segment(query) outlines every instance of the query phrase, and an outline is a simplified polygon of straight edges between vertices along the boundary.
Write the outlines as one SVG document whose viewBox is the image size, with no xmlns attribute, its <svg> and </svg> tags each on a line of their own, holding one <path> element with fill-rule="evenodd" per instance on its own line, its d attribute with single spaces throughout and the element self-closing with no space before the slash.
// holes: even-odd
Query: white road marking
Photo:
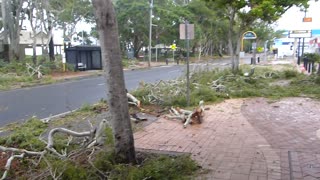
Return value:
<svg viewBox="0 0 320 180">
<path fill-rule="evenodd" d="M 171 71 L 166 72 L 168 73 L 168 74 L 180 71 L 181 70 L 173 70 Z"/>
</svg>

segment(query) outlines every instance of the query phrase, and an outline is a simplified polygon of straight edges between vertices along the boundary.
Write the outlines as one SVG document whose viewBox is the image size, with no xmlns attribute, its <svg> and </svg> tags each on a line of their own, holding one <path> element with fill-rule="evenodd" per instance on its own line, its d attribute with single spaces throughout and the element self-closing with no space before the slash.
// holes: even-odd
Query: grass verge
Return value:
<svg viewBox="0 0 320 180">
<path fill-rule="evenodd" d="M 136 165 L 128 164 L 117 164 L 114 158 L 114 147 L 112 131 L 108 126 L 105 133 L 107 137 L 104 147 L 97 148 L 94 154 L 91 149 L 82 148 L 81 139 L 75 137 L 67 147 L 68 136 L 61 134 L 56 134 L 54 140 L 55 143 L 54 148 L 59 152 L 64 150 L 71 154 L 67 159 L 60 159 L 50 153 L 41 158 L 40 163 L 35 163 L 37 160 L 32 157 L 25 158 L 21 160 L 14 160 L 9 175 L 10 178 L 35 179 L 52 179 L 53 176 L 68 180 L 89 179 L 95 180 L 96 179 L 190 179 L 197 173 L 198 167 L 196 163 L 191 159 L 189 155 L 164 155 L 142 152 L 137 152 L 137 159 L 138 161 Z M 107 109 L 106 101 L 101 101 L 97 104 L 92 106 L 87 104 L 78 110 L 63 117 L 58 118 L 47 123 L 44 123 L 36 118 L 32 118 L 24 123 L 11 124 L 5 128 L 10 131 L 9 135 L 5 137 L 0 137 L 0 145 L 10 147 L 22 148 L 34 151 L 40 151 L 44 149 L 46 145 L 44 141 L 49 130 L 56 127 L 65 127 L 73 130 L 82 131 L 78 129 L 84 129 L 89 130 L 90 127 L 86 121 L 90 121 L 95 125 L 93 119 L 100 119 L 96 117 Z M 4 166 L 6 161 L 10 154 L 3 153 L 0 157 L 0 174 L 4 173 Z M 43 137 L 41 141 L 38 137 Z"/>
</svg>

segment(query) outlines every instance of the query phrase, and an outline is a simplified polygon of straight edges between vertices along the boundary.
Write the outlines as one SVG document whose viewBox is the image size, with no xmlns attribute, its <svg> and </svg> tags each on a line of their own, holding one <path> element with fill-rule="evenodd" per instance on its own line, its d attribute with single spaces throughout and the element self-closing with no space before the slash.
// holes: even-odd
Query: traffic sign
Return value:
<svg viewBox="0 0 320 180">
<path fill-rule="evenodd" d="M 289 32 L 289 38 L 310 38 L 312 35 L 312 31 L 310 30 L 292 30 L 290 31 Z"/>
<path fill-rule="evenodd" d="M 170 44 L 170 48 L 173 50 L 176 50 L 177 46 L 176 48 L 176 44 L 172 44 L 171 46 Z"/>
<path fill-rule="evenodd" d="M 181 40 L 190 39 L 194 39 L 194 24 L 180 24 L 179 29 L 180 34 L 180 38 Z M 186 27 L 187 29 L 187 39 L 186 36 Z"/>
<path fill-rule="evenodd" d="M 312 17 L 305 17 L 304 19 L 303 17 L 303 22 L 312 22 Z"/>
</svg>

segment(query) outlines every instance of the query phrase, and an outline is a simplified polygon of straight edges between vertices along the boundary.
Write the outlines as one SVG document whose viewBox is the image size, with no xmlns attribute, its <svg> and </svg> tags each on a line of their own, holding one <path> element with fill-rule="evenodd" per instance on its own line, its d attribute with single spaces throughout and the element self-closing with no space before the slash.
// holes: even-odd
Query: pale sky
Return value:
<svg viewBox="0 0 320 180">
<path fill-rule="evenodd" d="M 300 8 L 294 7 L 290 8 L 275 24 L 275 29 L 278 30 L 303 30 L 316 29 L 320 29 L 320 1 L 316 2 L 314 1 L 316 0 L 310 0 L 309 5 L 310 3 L 310 6 L 307 12 L 307 17 L 312 17 L 312 22 L 302 22 L 305 13 L 301 11 L 300 12 Z M 77 30 L 79 31 L 84 30 L 88 32 L 90 32 L 90 30 L 91 26 L 85 23 L 80 22 L 77 26 Z M 62 42 L 62 32 L 61 30 L 59 31 L 55 31 L 55 37 L 54 35 L 55 42 L 63 43 Z"/>
<path fill-rule="evenodd" d="M 303 16 L 304 18 L 305 13 L 300 11 L 300 8 L 294 7 L 290 8 L 277 22 L 275 28 L 275 29 L 280 30 L 303 30 L 316 29 L 320 29 L 320 1 L 316 2 L 314 1 L 316 0 L 313 0 L 309 2 L 310 6 L 307 12 L 306 16 L 308 17 L 312 17 L 312 22 L 302 22 Z"/>
</svg>

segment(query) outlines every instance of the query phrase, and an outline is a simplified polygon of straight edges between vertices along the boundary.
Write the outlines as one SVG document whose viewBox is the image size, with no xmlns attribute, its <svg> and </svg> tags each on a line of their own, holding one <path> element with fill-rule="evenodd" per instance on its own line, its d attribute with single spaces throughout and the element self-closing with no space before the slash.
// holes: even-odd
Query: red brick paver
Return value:
<svg viewBox="0 0 320 180">
<path fill-rule="evenodd" d="M 315 179 L 320 177 L 320 144 L 319 140 L 316 136 L 316 132 L 320 127 L 320 120 L 317 114 L 320 114 L 320 103 L 309 99 L 301 98 L 292 98 L 279 101 L 274 103 L 262 98 L 258 99 L 242 100 L 231 100 L 215 105 L 209 106 L 210 110 L 205 112 L 204 123 L 192 125 L 184 129 L 181 122 L 162 118 L 134 134 L 135 144 L 137 148 L 191 153 L 193 159 L 197 161 L 202 167 L 209 170 L 209 173 L 197 178 L 200 179 L 208 179 L 257 180 L 268 179 L 272 180 L 279 179 Z"/>
</svg>

